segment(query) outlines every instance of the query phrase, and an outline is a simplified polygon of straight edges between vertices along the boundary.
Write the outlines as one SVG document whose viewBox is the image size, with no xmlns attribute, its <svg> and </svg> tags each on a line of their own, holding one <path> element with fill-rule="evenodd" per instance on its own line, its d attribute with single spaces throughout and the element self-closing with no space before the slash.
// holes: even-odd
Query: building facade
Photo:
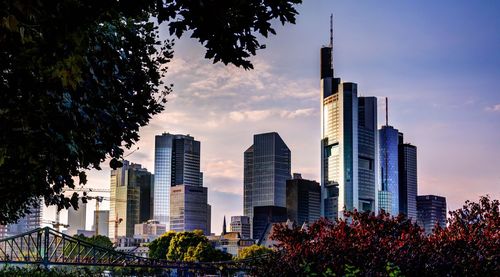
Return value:
<svg viewBox="0 0 500 277">
<path fill-rule="evenodd" d="M 151 216 L 149 208 L 151 204 L 151 173 L 149 172 L 139 164 L 130 163 L 124 160 L 122 168 L 111 171 L 110 199 L 109 228 L 109 234 L 111 238 L 123 237 L 132 237 L 134 233 L 134 228 L 135 224 L 148 220 Z M 144 211 L 141 207 L 147 207 Z"/>
<path fill-rule="evenodd" d="M 205 235 L 210 235 L 210 230 L 209 223 L 207 219 L 210 218 L 209 211 L 207 204 L 207 188 L 202 186 L 180 185 L 176 185 L 171 188 L 170 203 L 170 230 L 178 232 L 187 231 L 202 230 Z"/>
<path fill-rule="evenodd" d="M 251 229 L 250 218 L 247 216 L 231 216 L 230 229 L 231 232 L 237 232 L 239 233 L 241 238 L 245 238 L 246 239 L 251 238 Z"/>
<path fill-rule="evenodd" d="M 380 158 L 381 190 L 383 193 L 378 195 L 381 197 L 380 201 L 381 205 L 379 207 L 390 213 L 392 215 L 397 216 L 399 213 L 399 187 L 398 160 L 398 130 L 391 126 L 385 125 L 379 130 L 380 153 L 379 154 Z M 391 202 L 389 207 L 385 207 L 381 204 Z M 383 198 L 388 197 L 388 202 Z M 390 210 L 385 209 L 390 207 Z"/>
<path fill-rule="evenodd" d="M 442 227 L 446 227 L 447 212 L 446 207 L 446 198 L 441 196 L 431 195 L 424 195 L 420 196 L 417 196 L 417 224 L 422 227 L 423 227 L 426 233 L 430 234 L 436 225 L 437 224 Z"/>
<path fill-rule="evenodd" d="M 179 135 L 164 133 L 155 137 L 155 165 L 154 186 L 153 209 L 154 219 L 165 225 L 169 228 L 170 224 L 170 195 L 172 187 L 178 185 L 203 186 L 202 175 L 200 171 L 200 142 L 188 135 Z"/>
<path fill-rule="evenodd" d="M 294 178 L 291 180 L 287 180 L 286 193 L 286 202 L 287 218 L 299 226 L 305 223 L 309 224 L 315 222 L 320 218 L 321 212 L 320 201 L 321 203 L 321 188 L 318 182 L 304 179 L 298 174 L 294 174 Z"/>
<path fill-rule="evenodd" d="M 399 212 L 406 215 L 413 220 L 417 220 L 417 203 L 416 205 L 418 183 L 417 172 L 417 147 L 408 143 L 404 143 L 403 138 L 403 134 L 399 132 L 398 157 L 399 190 Z"/>
<path fill-rule="evenodd" d="M 94 211 L 94 224 L 92 225 L 92 229 L 96 235 L 109 236 L 109 227 L 110 211 L 108 210 L 101 210 L 97 211 Z"/>
<path fill-rule="evenodd" d="M 30 231 L 37 228 L 41 228 L 42 214 L 43 216 L 42 209 L 42 202 L 40 199 L 37 204 L 29 209 L 29 213 L 19 219 L 16 223 L 5 225 L 0 225 L 0 238 L 4 238 L 17 235 L 23 233 Z"/>
<path fill-rule="evenodd" d="M 286 207 L 286 180 L 291 179 L 291 152 L 277 132 L 266 133 L 254 135 L 253 144 L 244 152 L 244 215 L 249 217 L 253 224 L 253 212 L 255 207 L 262 206 L 269 206 Z"/>
<path fill-rule="evenodd" d="M 73 236 L 77 234 L 78 230 L 85 230 L 86 228 L 86 209 L 87 203 L 83 203 L 81 199 L 80 199 L 78 203 L 79 208 L 76 210 L 72 207 L 71 206 L 68 210 L 68 225 L 69 225 L 65 233 L 71 236 Z"/>
<path fill-rule="evenodd" d="M 377 112 L 377 97 L 358 97 L 358 183 L 359 181 L 358 187 L 359 191 L 358 196 L 358 208 L 362 211 L 376 211 L 376 198 L 378 187 L 379 158 L 378 147 Z"/>
<path fill-rule="evenodd" d="M 166 232 L 166 226 L 154 220 L 150 220 L 148 221 L 143 223 L 135 224 L 134 233 L 134 238 L 137 239 L 142 239 L 145 241 L 151 241 L 157 238 Z"/>
<path fill-rule="evenodd" d="M 252 234 L 254 239 L 259 240 L 264 233 L 267 227 L 273 223 L 287 222 L 287 211 L 285 207 L 273 206 L 255 206 L 254 209 L 253 218 L 253 222 L 252 226 L 253 230 Z"/>
</svg>

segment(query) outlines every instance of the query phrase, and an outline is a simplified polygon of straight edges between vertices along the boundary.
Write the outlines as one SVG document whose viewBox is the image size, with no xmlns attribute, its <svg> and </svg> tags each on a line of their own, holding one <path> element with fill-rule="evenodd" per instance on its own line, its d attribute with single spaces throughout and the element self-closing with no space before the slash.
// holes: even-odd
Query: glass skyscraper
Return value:
<svg viewBox="0 0 500 277">
<path fill-rule="evenodd" d="M 381 190 L 384 193 L 379 193 L 379 207 L 390 213 L 392 215 L 397 216 L 399 213 L 399 194 L 398 185 L 399 181 L 398 168 L 398 130 L 391 126 L 385 125 L 379 130 L 380 158 Z M 383 206 L 389 203 L 390 200 L 390 206 Z M 386 197 L 391 200 L 385 199 Z"/>
<path fill-rule="evenodd" d="M 321 205 L 322 215 L 331 220 L 338 218 L 344 210 L 375 210 L 377 200 L 376 193 L 378 169 L 377 134 L 377 101 L 375 97 L 358 97 L 357 84 L 348 82 L 341 82 L 340 78 L 334 78 L 333 57 L 333 33 L 329 45 L 321 48 L 320 66 L 321 86 Z"/>
<path fill-rule="evenodd" d="M 431 233 L 436 224 L 438 224 L 442 227 L 446 226 L 447 213 L 446 212 L 446 198 L 441 196 L 429 195 L 423 195 L 421 196 L 417 196 L 417 223 L 424 229 L 427 234 Z"/>
<path fill-rule="evenodd" d="M 170 210 L 171 214 L 170 219 L 170 230 L 178 232 L 185 231 L 202 230 L 205 235 L 210 235 L 210 228 L 209 224 L 210 212 L 207 206 L 207 187 L 184 185 L 176 185 L 171 188 L 171 195 Z"/>
<path fill-rule="evenodd" d="M 254 135 L 253 145 L 246 150 L 244 154 L 244 215 L 249 217 L 252 222 L 254 207 L 259 206 L 271 206 L 286 207 L 286 180 L 291 179 L 291 153 L 289 149 L 277 132 L 271 132 L 262 134 Z"/>
<path fill-rule="evenodd" d="M 169 228 L 170 224 L 169 220 L 170 212 L 170 197 L 171 187 L 177 185 L 183 185 L 202 186 L 202 174 L 200 171 L 200 142 L 188 135 L 179 135 L 164 133 L 155 137 L 155 164 L 154 187 L 154 194 L 153 209 L 154 219 L 165 225 Z"/>
<path fill-rule="evenodd" d="M 320 207 L 321 197 L 321 189 L 319 183 L 315 181 L 303 179 L 300 174 L 294 173 L 294 178 L 291 180 L 287 180 L 286 190 L 287 212 L 288 219 L 292 221 L 299 226 L 305 223 L 310 224 L 316 222 L 320 217 L 321 211 Z"/>
<path fill-rule="evenodd" d="M 399 163 L 398 167 L 399 181 L 399 211 L 415 221 L 417 218 L 417 206 L 416 202 L 417 194 L 417 147 L 408 143 L 404 143 L 403 138 L 403 134 L 399 132 L 398 159 Z"/>
</svg>

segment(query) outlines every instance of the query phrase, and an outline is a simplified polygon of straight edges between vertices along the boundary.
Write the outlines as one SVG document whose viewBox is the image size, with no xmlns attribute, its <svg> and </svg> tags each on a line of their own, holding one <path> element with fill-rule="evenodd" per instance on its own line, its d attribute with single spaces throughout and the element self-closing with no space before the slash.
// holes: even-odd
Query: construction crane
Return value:
<svg viewBox="0 0 500 277">
<path fill-rule="evenodd" d="M 69 226 L 68 224 L 64 224 L 57 221 L 57 218 L 56 221 L 46 220 L 41 220 L 41 223 L 53 225 L 51 226 L 56 229 L 59 233 L 60 231 L 60 227 L 68 228 Z"/>
</svg>

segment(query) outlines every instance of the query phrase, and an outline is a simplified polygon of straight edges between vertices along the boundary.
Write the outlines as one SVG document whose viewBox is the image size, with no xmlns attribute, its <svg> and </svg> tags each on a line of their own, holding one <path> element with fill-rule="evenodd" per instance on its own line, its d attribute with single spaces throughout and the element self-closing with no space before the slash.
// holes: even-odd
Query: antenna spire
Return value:
<svg viewBox="0 0 500 277">
<path fill-rule="evenodd" d="M 386 106 L 385 104 L 386 116 L 386 126 L 388 126 L 388 97 L 385 97 L 385 102 Z"/>
<path fill-rule="evenodd" d="M 330 17 L 330 45 L 328 46 L 333 47 L 333 12 Z"/>
</svg>

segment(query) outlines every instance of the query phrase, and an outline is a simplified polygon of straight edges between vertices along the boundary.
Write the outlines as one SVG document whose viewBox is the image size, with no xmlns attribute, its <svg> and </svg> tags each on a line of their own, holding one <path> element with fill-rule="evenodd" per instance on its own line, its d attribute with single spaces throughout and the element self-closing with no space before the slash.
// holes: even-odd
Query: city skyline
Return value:
<svg viewBox="0 0 500 277">
<path fill-rule="evenodd" d="M 255 60 L 255 70 L 247 72 L 230 67 L 226 68 L 202 60 L 203 54 L 193 41 L 185 39 L 179 41 L 167 81 L 175 83 L 175 89 L 163 113 L 153 118 L 151 124 L 141 130 L 140 150 L 130 156 L 130 160 L 139 163 L 152 170 L 154 151 L 151 145 L 155 135 L 163 132 L 192 134 L 204 143 L 201 169 L 205 174 L 205 183 L 209 191 L 209 202 L 212 206 L 213 233 L 218 233 L 223 216 L 242 215 L 243 160 L 240 155 L 251 142 L 252 134 L 273 131 L 280 133 L 292 152 L 292 172 L 302 172 L 305 178 L 319 181 L 319 86 L 317 81 L 318 47 L 328 42 L 328 20 L 330 11 L 334 11 L 336 51 L 335 59 L 336 69 L 345 81 L 357 82 L 361 95 L 388 96 L 391 100 L 390 119 L 396 127 L 404 130 L 407 141 L 418 145 L 419 194 L 434 194 L 446 196 L 450 210 L 460 207 L 466 199 L 477 200 L 477 196 L 488 193 L 498 199 L 499 159 L 493 155 L 498 152 L 500 101 L 493 77 L 498 74 L 499 54 L 493 52 L 491 36 L 499 41 L 498 35 L 488 28 L 496 21 L 486 7 L 473 7 L 468 12 L 483 13 L 481 21 L 474 16 L 473 22 L 461 23 L 460 19 L 469 6 L 459 3 L 450 7 L 450 14 L 443 16 L 449 19 L 432 30 L 432 24 L 446 19 L 432 18 L 423 23 L 416 20 L 424 11 L 432 17 L 445 9 L 441 2 L 433 11 L 420 6 L 413 12 L 411 4 L 395 4 L 391 12 L 400 7 L 399 13 L 377 22 L 376 26 L 370 26 L 370 19 L 386 16 L 391 10 L 381 11 L 384 5 L 370 13 L 371 3 L 360 7 L 361 21 L 351 22 L 348 15 L 355 9 L 347 4 L 326 5 L 324 1 L 314 5 L 307 3 L 300 7 L 297 25 L 278 29 L 279 35 L 269 41 L 267 49 L 261 51 Z M 99 187 L 109 185 L 108 166 L 103 166 L 102 172 L 91 172 L 88 187 Z M 444 58 L 443 66 L 425 58 L 426 54 L 438 52 Z M 490 59 L 480 64 L 490 70 L 489 77 L 473 60 L 484 60 L 489 55 Z M 407 30 L 389 26 L 395 22 L 412 27 Z M 314 36 L 305 34 L 306 30 L 318 30 Z M 391 57 L 403 59 L 401 64 L 392 61 Z M 466 149 L 472 140 L 475 150 Z M 422 26 L 412 26 L 410 22 L 420 22 Z M 297 37 L 305 43 L 299 48 Z M 483 27 L 478 33 L 473 27 Z M 286 50 L 279 45 L 291 45 Z M 464 110 L 470 111 L 467 116 L 462 114 Z M 317 15 L 312 20 L 313 8 Z M 416 38 L 410 44 L 407 38 Z M 220 201 L 230 198 L 230 203 Z M 428 38 L 419 42 L 418 37 Z M 363 45 L 371 45 L 367 50 Z M 480 43 L 488 41 L 490 45 Z"/>
</svg>

